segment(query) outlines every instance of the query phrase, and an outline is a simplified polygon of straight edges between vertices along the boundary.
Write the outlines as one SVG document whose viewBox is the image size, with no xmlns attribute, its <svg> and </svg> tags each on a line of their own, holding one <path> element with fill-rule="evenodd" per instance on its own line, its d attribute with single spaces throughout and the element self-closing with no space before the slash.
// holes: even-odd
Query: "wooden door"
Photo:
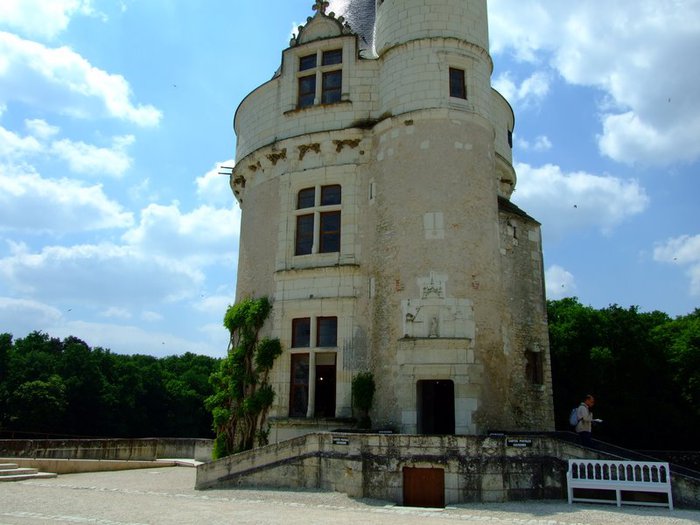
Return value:
<svg viewBox="0 0 700 525">
<path fill-rule="evenodd" d="M 444 469 L 438 468 L 423 468 L 403 467 L 403 506 L 420 507 L 444 508 L 445 504 Z"/>
</svg>

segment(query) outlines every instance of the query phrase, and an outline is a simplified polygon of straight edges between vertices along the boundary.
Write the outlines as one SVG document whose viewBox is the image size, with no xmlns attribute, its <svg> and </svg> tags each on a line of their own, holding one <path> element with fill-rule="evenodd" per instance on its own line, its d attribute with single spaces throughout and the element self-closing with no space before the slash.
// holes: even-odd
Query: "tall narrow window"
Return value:
<svg viewBox="0 0 700 525">
<path fill-rule="evenodd" d="M 299 89 L 298 106 L 302 108 L 314 105 L 316 90 L 316 79 L 315 75 L 309 75 L 299 78 Z"/>
<path fill-rule="evenodd" d="M 325 253 L 340 252 L 340 233 L 341 235 L 340 211 L 333 211 L 331 212 L 325 212 L 320 214 L 320 225 L 319 238 L 320 242 L 319 249 L 319 253 Z"/>
<path fill-rule="evenodd" d="M 340 251 L 341 243 L 341 212 L 340 208 L 342 193 L 340 185 L 328 185 L 318 188 L 306 188 L 299 191 L 297 195 L 297 210 L 304 210 L 296 215 L 296 226 L 294 255 L 308 255 L 314 253 L 332 253 Z"/>
<path fill-rule="evenodd" d="M 291 354 L 290 400 L 289 413 L 290 417 L 305 417 L 307 414 L 309 390 L 309 354 Z"/>
<path fill-rule="evenodd" d="M 450 97 L 466 99 L 467 97 L 466 87 L 465 80 L 465 72 L 463 69 L 453 68 L 449 68 L 449 81 Z"/>
<path fill-rule="evenodd" d="M 292 348 L 297 348 L 310 347 L 310 318 L 306 318 L 301 318 L 293 319 L 292 324 Z"/>
<path fill-rule="evenodd" d="M 326 104 L 338 102 L 341 100 L 342 77 L 342 71 L 338 70 L 335 71 L 323 73 L 322 96 L 322 103 Z"/>
<path fill-rule="evenodd" d="M 297 216 L 296 236 L 295 247 L 295 255 L 307 255 L 312 253 L 314 234 L 314 214 Z"/>
</svg>

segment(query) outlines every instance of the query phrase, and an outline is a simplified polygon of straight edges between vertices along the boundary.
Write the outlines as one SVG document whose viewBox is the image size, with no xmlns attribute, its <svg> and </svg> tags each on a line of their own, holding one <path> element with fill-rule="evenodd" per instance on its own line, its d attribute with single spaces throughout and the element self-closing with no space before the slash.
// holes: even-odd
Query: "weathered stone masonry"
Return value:
<svg viewBox="0 0 700 525">
<path fill-rule="evenodd" d="M 275 303 L 265 334 L 280 338 L 285 349 L 271 376 L 277 396 L 271 414 L 273 442 L 315 430 L 343 426 L 352 414 L 350 384 L 355 373 L 371 370 L 378 385 L 371 417 L 375 426 L 403 433 L 444 434 L 482 434 L 490 430 L 553 430 L 550 360 L 546 321 L 540 224 L 509 201 L 516 182 L 511 149 L 514 115 L 506 100 L 491 87 L 486 0 L 354 0 L 348 5 L 348 20 L 363 20 L 359 31 L 321 4 L 283 52 L 281 66 L 275 77 L 248 95 L 237 109 L 234 125 L 238 141 L 231 187 L 243 210 L 237 298 L 268 295 Z M 366 21 L 374 20 L 373 32 Z"/>
</svg>

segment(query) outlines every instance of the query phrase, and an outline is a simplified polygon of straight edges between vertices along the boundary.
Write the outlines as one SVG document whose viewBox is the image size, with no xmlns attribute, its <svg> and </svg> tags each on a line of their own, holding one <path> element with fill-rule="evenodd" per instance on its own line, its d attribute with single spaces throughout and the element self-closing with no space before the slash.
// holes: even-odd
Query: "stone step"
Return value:
<svg viewBox="0 0 700 525">
<path fill-rule="evenodd" d="M 0 479 L 5 477 L 9 477 L 17 475 L 34 475 L 38 473 L 38 468 L 21 468 L 17 467 L 19 468 L 0 470 Z"/>
<path fill-rule="evenodd" d="M 18 481 L 32 479 L 44 479 L 57 477 L 57 474 L 51 473 L 45 473 L 39 472 L 37 468 L 21 467 L 13 463 L 2 463 L 0 466 L 0 482 Z"/>
<path fill-rule="evenodd" d="M 33 479 L 46 479 L 58 477 L 56 473 L 52 473 L 34 472 L 36 473 L 19 474 L 0 476 L 0 482 L 4 482 L 19 481 Z"/>
</svg>

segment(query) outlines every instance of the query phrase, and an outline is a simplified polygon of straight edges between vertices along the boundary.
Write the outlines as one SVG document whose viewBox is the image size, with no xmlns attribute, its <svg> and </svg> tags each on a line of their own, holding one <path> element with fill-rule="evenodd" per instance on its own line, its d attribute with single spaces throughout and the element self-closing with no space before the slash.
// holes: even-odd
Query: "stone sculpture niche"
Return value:
<svg viewBox="0 0 700 525">
<path fill-rule="evenodd" d="M 429 276 L 418 278 L 417 282 L 420 295 L 416 298 L 402 301 L 402 332 L 406 338 L 445 338 L 474 339 L 475 325 L 474 321 L 473 302 L 468 299 L 450 298 L 446 297 L 446 288 L 447 276 L 431 272 Z"/>
</svg>

